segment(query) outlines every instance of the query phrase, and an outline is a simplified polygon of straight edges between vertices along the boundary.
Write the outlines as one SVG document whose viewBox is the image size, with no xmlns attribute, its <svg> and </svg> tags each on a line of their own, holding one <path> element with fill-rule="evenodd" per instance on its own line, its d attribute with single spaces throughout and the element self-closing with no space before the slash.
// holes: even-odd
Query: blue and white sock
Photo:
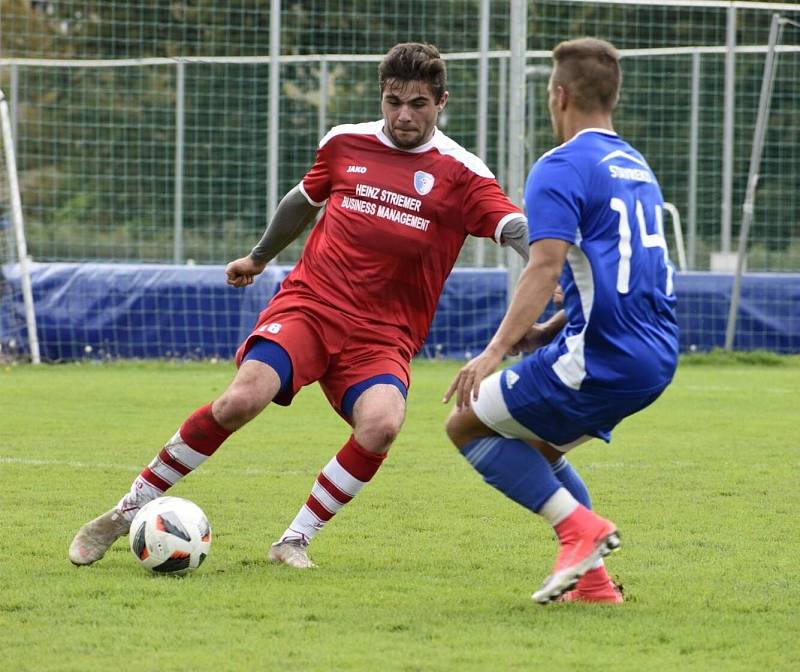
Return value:
<svg viewBox="0 0 800 672">
<path fill-rule="evenodd" d="M 590 495 L 585 484 L 576 470 L 571 465 L 563 455 L 552 466 L 553 473 L 556 477 L 575 499 L 588 509 L 592 509 Z"/>
<path fill-rule="evenodd" d="M 553 472 L 561 483 L 579 503 L 589 509 L 592 509 L 590 495 L 586 486 L 579 474 L 566 459 L 563 455 L 552 466 Z M 592 568 L 598 568 L 604 566 L 603 558 L 599 558 Z"/>
<path fill-rule="evenodd" d="M 485 481 L 513 500 L 531 511 L 542 515 L 554 525 L 561 521 L 573 511 L 578 504 L 574 497 L 565 489 L 555 475 L 549 463 L 537 450 L 520 440 L 497 437 L 489 437 L 472 440 L 460 451 L 470 463 L 483 477 Z"/>
</svg>

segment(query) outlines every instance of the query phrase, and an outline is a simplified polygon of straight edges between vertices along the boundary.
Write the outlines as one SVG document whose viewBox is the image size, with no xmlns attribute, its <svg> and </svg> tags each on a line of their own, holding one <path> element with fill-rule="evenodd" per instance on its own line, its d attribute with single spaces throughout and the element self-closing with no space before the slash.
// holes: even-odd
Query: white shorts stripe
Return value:
<svg viewBox="0 0 800 672">
<path fill-rule="evenodd" d="M 312 486 L 311 494 L 324 508 L 333 514 L 337 513 L 341 509 L 343 505 L 330 495 L 326 489 L 316 480 L 313 487 Z"/>
<path fill-rule="evenodd" d="M 325 466 L 322 473 L 340 490 L 353 498 L 363 488 L 366 483 L 357 479 L 344 469 L 335 457 Z"/>
<path fill-rule="evenodd" d="M 208 456 L 194 450 L 185 443 L 179 433 L 176 433 L 170 441 L 166 444 L 165 448 L 172 457 L 190 469 L 194 470 L 206 460 Z"/>
</svg>

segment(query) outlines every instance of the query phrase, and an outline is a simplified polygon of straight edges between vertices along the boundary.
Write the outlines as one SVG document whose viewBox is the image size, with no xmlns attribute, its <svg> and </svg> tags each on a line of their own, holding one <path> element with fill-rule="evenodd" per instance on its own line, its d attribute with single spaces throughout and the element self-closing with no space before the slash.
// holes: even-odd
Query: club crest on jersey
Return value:
<svg viewBox="0 0 800 672">
<path fill-rule="evenodd" d="M 433 187 L 435 180 L 434 176 L 424 171 L 416 171 L 414 175 L 414 186 L 417 193 L 423 196 L 429 194 Z"/>
</svg>

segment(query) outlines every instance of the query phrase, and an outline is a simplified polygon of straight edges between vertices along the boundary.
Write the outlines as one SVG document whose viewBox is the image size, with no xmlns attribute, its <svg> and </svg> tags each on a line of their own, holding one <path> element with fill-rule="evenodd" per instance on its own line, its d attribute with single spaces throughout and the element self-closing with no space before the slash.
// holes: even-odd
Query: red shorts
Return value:
<svg viewBox="0 0 800 672">
<path fill-rule="evenodd" d="M 398 327 L 370 322 L 349 316 L 304 294 L 296 292 L 279 292 L 260 314 L 255 328 L 236 352 L 236 367 L 240 366 L 243 358 L 256 339 L 262 338 L 279 344 L 289 355 L 293 369 L 292 389 L 277 396 L 274 401 L 281 405 L 289 405 L 296 394 L 303 387 L 317 381 L 334 409 L 341 414 L 341 402 L 348 389 L 354 385 L 374 376 L 385 374 L 393 375 L 410 387 L 410 362 L 412 354 L 406 343 L 408 338 Z"/>
</svg>

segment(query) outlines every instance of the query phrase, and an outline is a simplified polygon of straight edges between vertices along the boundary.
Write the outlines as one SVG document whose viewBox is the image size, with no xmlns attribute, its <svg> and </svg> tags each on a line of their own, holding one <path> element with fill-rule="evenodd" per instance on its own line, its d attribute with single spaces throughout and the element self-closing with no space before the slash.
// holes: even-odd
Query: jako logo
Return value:
<svg viewBox="0 0 800 672">
<path fill-rule="evenodd" d="M 349 165 L 345 173 L 356 173 L 363 174 L 367 172 L 367 168 L 365 166 L 353 165 Z"/>
<path fill-rule="evenodd" d="M 260 327 L 259 331 L 266 331 L 272 334 L 276 334 L 279 333 L 282 327 L 281 323 L 270 323 L 261 327 Z"/>
</svg>

